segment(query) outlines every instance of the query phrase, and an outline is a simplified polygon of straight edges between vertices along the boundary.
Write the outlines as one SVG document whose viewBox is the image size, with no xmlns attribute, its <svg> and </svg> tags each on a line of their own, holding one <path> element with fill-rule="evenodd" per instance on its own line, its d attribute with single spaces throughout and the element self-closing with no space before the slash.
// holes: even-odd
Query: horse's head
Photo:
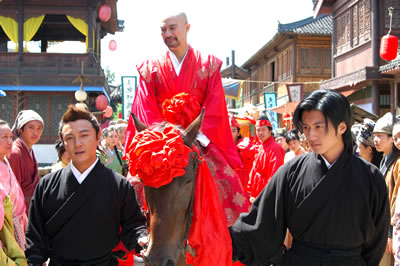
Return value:
<svg viewBox="0 0 400 266">
<path fill-rule="evenodd" d="M 189 232 L 190 215 L 194 191 L 195 180 L 198 164 L 197 155 L 194 151 L 189 154 L 189 161 L 185 169 L 185 174 L 179 177 L 173 178 L 172 182 L 157 188 L 144 186 L 145 197 L 150 213 L 150 240 L 147 250 L 144 255 L 145 265 L 164 266 L 170 266 L 179 264 L 178 260 L 182 261 L 184 253 L 184 242 Z M 181 134 L 185 145 L 191 148 L 194 141 L 201 127 L 204 111 L 204 109 L 197 119 Z M 136 129 L 141 131 L 147 128 L 138 118 L 133 115 Z"/>
</svg>

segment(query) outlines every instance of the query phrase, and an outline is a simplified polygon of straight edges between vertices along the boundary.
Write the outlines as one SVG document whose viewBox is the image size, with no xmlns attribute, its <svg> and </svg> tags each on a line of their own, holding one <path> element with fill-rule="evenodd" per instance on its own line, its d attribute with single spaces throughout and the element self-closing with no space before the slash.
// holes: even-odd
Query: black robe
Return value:
<svg viewBox="0 0 400 266">
<path fill-rule="evenodd" d="M 283 265 L 378 265 L 386 246 L 388 225 L 390 220 L 388 196 L 384 178 L 376 167 L 362 159 L 344 152 L 328 171 L 321 156 L 311 153 L 304 154 L 293 159 L 281 167 L 272 178 L 252 206 L 249 213 L 242 214 L 230 229 L 233 245 L 233 258 L 238 260 L 247 265 L 266 265 L 280 249 L 284 240 L 287 227 L 290 231 L 294 240 L 293 248 L 284 256 Z M 308 248 L 303 249 L 305 245 L 313 250 L 318 249 L 317 255 Z M 351 256 L 341 257 L 349 250 Z"/>
<path fill-rule="evenodd" d="M 138 247 L 136 239 L 147 234 L 144 217 L 137 202 L 135 191 L 126 178 L 105 167 L 98 161 L 95 166 L 83 182 L 79 185 L 71 170 L 71 165 L 56 172 L 47 175 L 39 181 L 32 199 L 29 214 L 29 223 L 26 235 L 27 244 L 26 255 L 29 265 L 39 265 L 50 257 L 50 265 L 110 265 L 112 261 L 112 250 L 121 239 L 128 251 Z"/>
</svg>

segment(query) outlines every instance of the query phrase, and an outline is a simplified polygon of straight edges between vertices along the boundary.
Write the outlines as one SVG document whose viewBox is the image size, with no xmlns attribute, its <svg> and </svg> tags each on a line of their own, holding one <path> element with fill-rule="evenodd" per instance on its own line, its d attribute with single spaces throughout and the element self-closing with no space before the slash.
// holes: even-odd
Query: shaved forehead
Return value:
<svg viewBox="0 0 400 266">
<path fill-rule="evenodd" d="M 168 13 L 170 14 L 163 17 L 165 18 L 162 20 L 164 22 L 169 19 L 172 18 L 176 18 L 184 22 L 184 24 L 187 24 L 188 22 L 186 14 L 183 12 L 174 13 L 176 12 L 172 13 Z"/>
</svg>

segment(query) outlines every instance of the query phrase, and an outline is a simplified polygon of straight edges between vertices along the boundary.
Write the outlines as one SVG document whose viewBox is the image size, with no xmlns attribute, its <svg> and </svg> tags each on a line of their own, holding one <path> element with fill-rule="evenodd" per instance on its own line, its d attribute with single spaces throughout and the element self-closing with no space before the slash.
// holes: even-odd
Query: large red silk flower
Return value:
<svg viewBox="0 0 400 266">
<path fill-rule="evenodd" d="M 156 132 L 147 129 L 138 133 L 133 140 L 127 149 L 126 154 L 128 161 L 131 176 L 137 175 L 142 181 L 145 186 L 157 188 L 170 183 L 174 177 L 184 176 L 185 172 L 184 168 L 187 166 L 189 159 L 189 153 L 191 149 L 185 145 L 182 138 L 179 130 L 168 124 L 162 132 Z"/>
<path fill-rule="evenodd" d="M 181 126 L 185 129 L 195 120 L 200 113 L 200 105 L 196 99 L 192 96 L 186 93 L 178 93 L 170 99 L 166 99 L 163 103 L 162 108 L 163 115 L 165 120 L 173 124 Z"/>
</svg>

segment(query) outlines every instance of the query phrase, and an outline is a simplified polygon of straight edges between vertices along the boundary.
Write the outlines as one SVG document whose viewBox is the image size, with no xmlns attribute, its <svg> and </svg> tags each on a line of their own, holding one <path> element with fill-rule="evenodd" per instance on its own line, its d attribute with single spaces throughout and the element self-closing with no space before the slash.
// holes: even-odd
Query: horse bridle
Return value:
<svg viewBox="0 0 400 266">
<path fill-rule="evenodd" d="M 182 243 L 178 246 L 180 253 L 181 251 L 185 257 L 185 251 L 186 251 L 193 257 L 195 257 L 195 250 L 189 245 L 188 241 L 190 228 L 192 224 L 193 210 L 194 196 L 196 180 L 196 175 L 194 175 L 193 180 L 192 193 L 190 202 L 189 207 L 189 212 L 183 239 Z M 200 163 L 201 163 L 198 153 L 196 151 L 192 151 L 189 155 L 190 157 L 194 152 L 193 158 L 194 156 L 194 159 Z M 150 226 L 150 211 L 146 211 L 146 220 L 147 228 L 151 227 Z M 147 248 L 147 244 L 146 247 L 144 248 Z"/>
</svg>

